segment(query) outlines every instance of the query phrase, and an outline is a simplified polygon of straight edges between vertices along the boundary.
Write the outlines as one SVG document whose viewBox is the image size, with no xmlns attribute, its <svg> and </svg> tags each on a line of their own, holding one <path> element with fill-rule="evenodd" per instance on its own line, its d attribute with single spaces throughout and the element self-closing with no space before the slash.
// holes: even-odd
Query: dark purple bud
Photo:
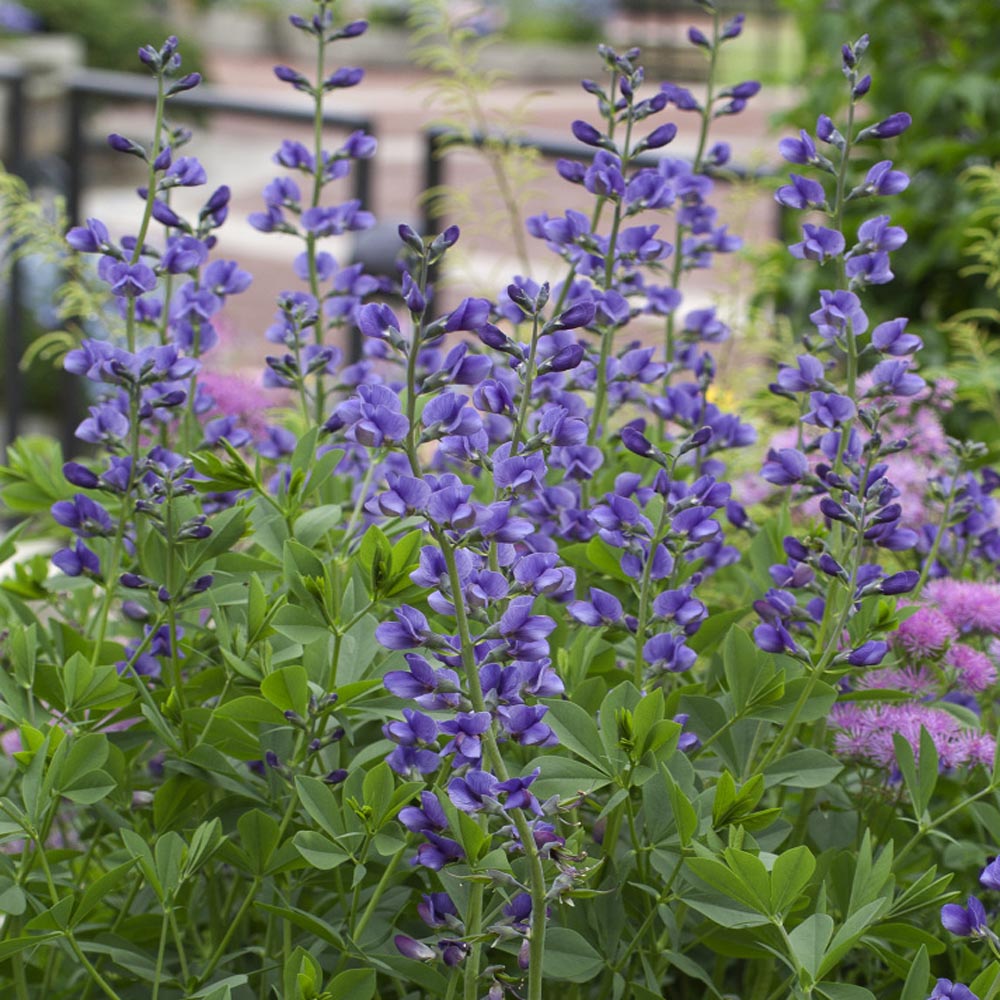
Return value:
<svg viewBox="0 0 1000 1000">
<path fill-rule="evenodd" d="M 202 79 L 201 74 L 195 72 L 186 75 L 170 85 L 166 92 L 165 96 L 170 97 L 182 92 L 193 89 L 201 83 Z"/>
<path fill-rule="evenodd" d="M 819 507 L 824 516 L 831 519 L 851 523 L 853 519 L 846 510 L 830 497 L 824 497 L 820 502 Z"/>
<path fill-rule="evenodd" d="M 108 136 L 107 141 L 109 146 L 116 151 L 129 154 L 134 155 L 144 160 L 147 158 L 144 148 L 140 145 L 117 133 L 113 133 Z"/>
<path fill-rule="evenodd" d="M 340 30 L 341 37 L 346 38 L 358 37 L 366 31 L 368 27 L 368 21 L 361 19 L 345 24 Z"/>
<path fill-rule="evenodd" d="M 394 943 L 398 951 L 406 958 L 419 961 L 432 961 L 436 956 L 436 952 L 428 946 L 406 935 L 395 935 Z"/>
<path fill-rule="evenodd" d="M 917 571 L 901 571 L 886 577 L 881 583 L 879 587 L 880 592 L 887 595 L 893 595 L 907 593 L 913 590 L 919 581 L 920 575 Z"/>
<path fill-rule="evenodd" d="M 727 40 L 738 37 L 741 34 L 745 20 L 745 15 L 741 13 L 736 15 L 722 26 L 721 37 L 722 40 Z"/>
<path fill-rule="evenodd" d="M 579 344 L 571 344 L 559 351 L 545 362 L 544 367 L 547 371 L 561 372 L 575 369 L 582 362 L 585 352 L 583 346 Z"/>
<path fill-rule="evenodd" d="M 628 450 L 642 457 L 648 457 L 653 453 L 653 449 L 652 445 L 646 437 L 638 430 L 634 427 L 626 426 L 621 433 L 622 442 Z"/>
<path fill-rule="evenodd" d="M 872 79 L 870 74 L 866 74 L 853 88 L 853 97 L 856 99 L 863 97 L 870 90 Z"/>
<path fill-rule="evenodd" d="M 268 767 L 272 768 L 276 768 L 280 767 L 280 761 L 276 753 L 272 750 L 268 750 L 265 755 L 265 762 Z"/>
<path fill-rule="evenodd" d="M 912 116 L 905 112 L 898 112 L 864 130 L 858 138 L 869 137 L 883 139 L 897 136 L 909 128 L 912 122 Z"/>
<path fill-rule="evenodd" d="M 340 768 L 332 771 L 325 775 L 323 779 L 325 783 L 332 785 L 342 784 L 350 774 L 346 769 Z"/>
<path fill-rule="evenodd" d="M 604 143 L 604 138 L 600 132 L 592 125 L 582 120 L 575 120 L 572 124 L 571 128 L 574 136 L 581 142 L 593 146 L 600 146 Z"/>
<path fill-rule="evenodd" d="M 561 158 L 556 161 L 556 168 L 561 177 L 569 182 L 578 184 L 583 183 L 586 172 L 584 165 L 576 161 Z"/>
<path fill-rule="evenodd" d="M 73 485 L 82 488 L 91 489 L 96 488 L 99 484 L 99 479 L 91 470 L 80 464 L 75 462 L 69 462 L 63 465 L 63 473 L 65 478 Z"/>
<path fill-rule="evenodd" d="M 693 26 L 688 28 L 687 37 L 691 44 L 710 50 L 712 47 L 710 42 L 706 35 L 698 28 Z"/>
<path fill-rule="evenodd" d="M 580 300 L 570 306 L 557 316 L 549 328 L 555 330 L 564 330 L 575 329 L 586 326 L 593 322 L 596 311 L 596 306 L 593 300 L 588 298 Z"/>
<path fill-rule="evenodd" d="M 888 643 L 880 640 L 873 640 L 864 643 L 849 654 L 847 660 L 852 666 L 874 666 L 880 663 L 888 652 Z"/>
<path fill-rule="evenodd" d="M 830 142 L 836 130 L 831 118 L 824 114 L 822 114 L 818 117 L 816 130 L 817 138 L 824 142 Z"/>
<path fill-rule="evenodd" d="M 677 126 L 672 123 L 667 123 L 655 129 L 646 139 L 644 144 L 647 149 L 652 149 L 659 148 L 673 141 L 677 133 Z"/>
</svg>

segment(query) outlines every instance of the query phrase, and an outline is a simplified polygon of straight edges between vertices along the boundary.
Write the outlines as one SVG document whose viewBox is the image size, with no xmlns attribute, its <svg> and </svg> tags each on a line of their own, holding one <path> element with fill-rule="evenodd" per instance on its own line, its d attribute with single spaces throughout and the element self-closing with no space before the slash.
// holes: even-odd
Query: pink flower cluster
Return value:
<svg viewBox="0 0 1000 1000">
<path fill-rule="evenodd" d="M 831 712 L 830 721 L 835 730 L 834 745 L 838 754 L 894 771 L 897 767 L 892 734 L 900 732 L 918 754 L 921 728 L 925 728 L 934 741 L 942 769 L 992 765 L 996 748 L 994 735 L 969 725 L 948 707 L 949 702 L 981 714 L 977 698 L 997 683 L 997 667 L 992 655 L 1000 645 L 992 637 L 1000 635 L 1000 584 L 940 579 L 926 586 L 923 604 L 889 636 L 896 662 L 865 673 L 854 681 L 855 688 L 899 691 L 913 700 L 872 705 L 850 702 L 839 703 Z M 988 652 L 972 644 L 990 640 Z"/>
<path fill-rule="evenodd" d="M 942 769 L 953 769 L 964 766 L 992 766 L 996 742 L 991 735 L 963 727 L 960 721 L 944 709 L 918 703 L 882 704 L 864 707 L 856 703 L 843 703 L 835 706 L 831 713 L 831 722 L 840 730 L 835 736 L 834 745 L 837 752 L 844 756 L 863 760 L 888 769 L 896 768 L 893 734 L 899 732 L 914 748 L 915 755 L 919 752 L 920 729 L 925 728 L 934 741 Z"/>
</svg>

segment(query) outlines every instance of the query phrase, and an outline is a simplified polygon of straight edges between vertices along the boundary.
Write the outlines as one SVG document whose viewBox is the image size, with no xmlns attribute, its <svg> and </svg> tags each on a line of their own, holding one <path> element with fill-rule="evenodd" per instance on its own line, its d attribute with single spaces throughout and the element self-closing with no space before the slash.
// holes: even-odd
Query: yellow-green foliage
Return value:
<svg viewBox="0 0 1000 1000">
<path fill-rule="evenodd" d="M 952 359 L 945 374 L 957 381 L 957 396 L 973 410 L 988 414 L 996 421 L 1000 421 L 1000 307 L 987 306 L 962 311 L 953 317 L 942 327 L 952 346 Z M 961 183 L 981 204 L 972 217 L 972 225 L 965 231 L 968 242 L 966 253 L 974 261 L 960 271 L 962 275 L 980 275 L 988 289 L 995 290 L 1000 286 L 1000 166 L 977 165 L 964 172 Z"/>
<path fill-rule="evenodd" d="M 525 107 L 532 95 L 501 112 L 487 103 L 487 96 L 507 79 L 504 73 L 484 69 L 481 64 L 483 52 L 494 40 L 477 34 L 464 16 L 460 21 L 445 0 L 418 0 L 412 7 L 409 20 L 417 63 L 435 74 L 430 89 L 430 105 L 441 114 L 438 123 L 456 131 L 455 146 L 469 146 L 474 132 L 488 137 L 480 150 L 490 169 L 489 179 L 482 185 L 446 185 L 427 193 L 428 197 L 442 200 L 443 215 L 467 228 L 474 223 L 476 232 L 507 232 L 521 264 L 527 270 L 527 250 L 521 206 L 541 172 L 536 151 L 511 145 L 505 138 L 517 134 L 523 126 Z"/>
<path fill-rule="evenodd" d="M 22 359 L 21 368 L 25 370 L 38 360 L 57 365 L 68 351 L 78 344 L 82 336 L 79 318 L 100 316 L 106 308 L 106 297 L 102 295 L 89 271 L 82 266 L 81 258 L 67 246 L 64 236 L 67 226 L 62 202 L 57 202 L 53 209 L 35 200 L 23 180 L 5 171 L 0 164 L 0 232 L 5 250 L 1 259 L 4 272 L 17 260 L 30 257 L 61 268 L 64 278 L 55 292 L 54 304 L 61 327 L 34 339 Z"/>
</svg>

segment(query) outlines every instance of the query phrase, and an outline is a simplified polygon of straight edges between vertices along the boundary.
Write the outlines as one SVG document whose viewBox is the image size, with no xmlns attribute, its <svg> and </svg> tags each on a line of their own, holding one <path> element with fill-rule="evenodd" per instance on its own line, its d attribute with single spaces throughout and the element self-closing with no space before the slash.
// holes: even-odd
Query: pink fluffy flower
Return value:
<svg viewBox="0 0 1000 1000">
<path fill-rule="evenodd" d="M 833 741 L 836 751 L 844 756 L 868 762 L 887 769 L 898 768 L 892 736 L 899 732 L 913 748 L 914 754 L 918 756 L 921 730 L 925 728 L 933 740 L 943 770 L 992 764 L 995 743 L 992 736 L 963 727 L 957 718 L 945 710 L 918 703 L 880 704 L 861 709 L 851 704 L 834 706 L 829 720 L 838 730 Z"/>
<path fill-rule="evenodd" d="M 902 622 L 897 630 L 892 636 L 893 645 L 916 658 L 932 658 L 940 655 L 950 641 L 957 637 L 957 629 L 949 618 L 939 611 L 929 608 L 920 608 L 916 613 Z"/>
<path fill-rule="evenodd" d="M 891 667 L 869 671 L 861 675 L 856 681 L 858 688 L 892 690 L 904 692 L 916 698 L 934 697 L 937 693 L 937 679 L 927 668 L 907 666 L 902 668 Z"/>
<path fill-rule="evenodd" d="M 1000 636 L 1000 585 L 991 583 L 967 582 L 947 578 L 934 581 L 927 586 L 925 593 L 927 598 L 935 603 L 943 614 L 960 632 L 980 631 Z"/>
<path fill-rule="evenodd" d="M 994 662 L 988 655 L 970 646 L 957 642 L 951 646 L 946 655 L 946 662 L 955 669 L 959 685 L 962 690 L 975 693 L 986 690 L 996 682 L 997 672 Z"/>
</svg>

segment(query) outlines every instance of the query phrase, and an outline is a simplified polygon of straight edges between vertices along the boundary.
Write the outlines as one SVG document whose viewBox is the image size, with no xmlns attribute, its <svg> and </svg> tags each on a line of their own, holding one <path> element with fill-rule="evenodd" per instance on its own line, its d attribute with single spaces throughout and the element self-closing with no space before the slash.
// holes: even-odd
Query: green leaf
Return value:
<svg viewBox="0 0 1000 1000">
<path fill-rule="evenodd" d="M 294 524 L 293 532 L 295 539 L 312 549 L 326 533 L 334 529 L 340 522 L 342 518 L 342 510 L 339 505 L 331 504 L 325 504 L 307 511 L 298 517 Z"/>
<path fill-rule="evenodd" d="M 771 912 L 780 918 L 790 909 L 811 878 L 816 866 L 815 859 L 807 847 L 803 845 L 785 852 L 776 859 L 770 872 L 771 892 Z"/>
<path fill-rule="evenodd" d="M 308 676 L 304 667 L 299 664 L 279 668 L 264 678 L 260 686 L 262 695 L 273 705 L 282 712 L 293 711 L 302 719 L 308 714 L 309 700 L 309 691 Z"/>
<path fill-rule="evenodd" d="M 276 632 L 301 645 L 307 645 L 312 642 L 328 638 L 332 633 L 329 626 L 318 612 L 298 605 L 286 604 L 279 609 L 272 619 L 272 626 Z"/>
<path fill-rule="evenodd" d="M 686 861 L 687 869 L 696 877 L 727 898 L 742 904 L 750 909 L 767 916 L 769 909 L 769 889 L 766 884 L 767 874 L 764 870 L 764 888 L 768 895 L 762 897 L 758 892 L 744 883 L 743 879 L 735 875 L 731 868 L 717 860 L 709 858 L 691 858 Z"/>
<path fill-rule="evenodd" d="M 767 786 L 782 785 L 799 788 L 818 788 L 829 784 L 843 769 L 843 764 L 831 756 L 817 749 L 808 748 L 791 752 L 768 766 L 764 772 L 765 779 Z"/>
<path fill-rule="evenodd" d="M 320 779 L 307 776 L 297 776 L 294 781 L 299 800 L 306 812 L 315 823 L 333 839 L 346 832 L 340 807 L 330 787 Z"/>
<path fill-rule="evenodd" d="M 866 988 L 854 984 L 823 981 L 817 984 L 815 989 L 829 1000 L 877 1000 L 874 994 Z"/>
<path fill-rule="evenodd" d="M 993 961 L 968 985 L 974 995 L 982 1000 L 993 1000 L 997 995 L 1000 988 L 1000 962 Z M 900 1000 L 911 1000 L 908 996 Z"/>
<path fill-rule="evenodd" d="M 548 708 L 545 721 L 549 724 L 559 739 L 560 745 L 568 748 L 595 767 L 608 774 L 607 765 L 600 752 L 601 744 L 600 734 L 593 716 L 571 700 L 549 699 L 543 702 Z"/>
<path fill-rule="evenodd" d="M 382 825 L 385 821 L 392 805 L 395 781 L 393 771 L 385 761 L 381 761 L 365 774 L 362 789 L 364 801 L 372 809 L 376 827 Z"/>
<path fill-rule="evenodd" d="M 528 766 L 540 768 L 541 774 L 532 786 L 533 793 L 542 801 L 557 794 L 562 800 L 570 800 L 578 797 L 580 793 L 591 793 L 609 784 L 611 779 L 607 774 L 584 762 L 556 755 L 548 755 L 536 759 Z"/>
<path fill-rule="evenodd" d="M 631 579 L 621 570 L 619 550 L 613 548 L 596 535 L 586 544 L 585 554 L 590 563 L 605 576 L 619 581 L 631 583 Z"/>
<path fill-rule="evenodd" d="M 0 943 L 0 960 L 3 960 L 29 948 L 45 944 L 59 937 L 59 933 L 50 933 L 46 934 L 22 936 L 8 939 Z"/>
<path fill-rule="evenodd" d="M 298 831 L 293 838 L 294 846 L 301 856 L 311 865 L 320 870 L 327 871 L 335 868 L 350 860 L 350 856 L 343 850 L 322 834 L 315 831 Z"/>
<path fill-rule="evenodd" d="M 577 983 L 585 983 L 597 976 L 604 967 L 604 961 L 601 956 L 581 934 L 569 928 L 553 927 L 546 933 L 543 967 L 546 978 Z"/>
<path fill-rule="evenodd" d="M 327 989 L 336 1000 L 370 1000 L 375 995 L 376 985 L 376 975 L 374 970 L 368 969 L 356 969 L 343 972 L 333 978 Z"/>
<path fill-rule="evenodd" d="M 280 833 L 278 823 L 272 816 L 258 809 L 253 809 L 242 814 L 237 822 L 241 846 L 246 854 L 253 874 L 262 875 L 267 870 L 269 861 L 278 845 Z"/>
<path fill-rule="evenodd" d="M 814 912 L 788 934 L 789 943 L 792 949 L 792 956 L 798 965 L 808 973 L 812 981 L 816 979 L 834 929 L 834 920 L 827 914 Z"/>
</svg>

